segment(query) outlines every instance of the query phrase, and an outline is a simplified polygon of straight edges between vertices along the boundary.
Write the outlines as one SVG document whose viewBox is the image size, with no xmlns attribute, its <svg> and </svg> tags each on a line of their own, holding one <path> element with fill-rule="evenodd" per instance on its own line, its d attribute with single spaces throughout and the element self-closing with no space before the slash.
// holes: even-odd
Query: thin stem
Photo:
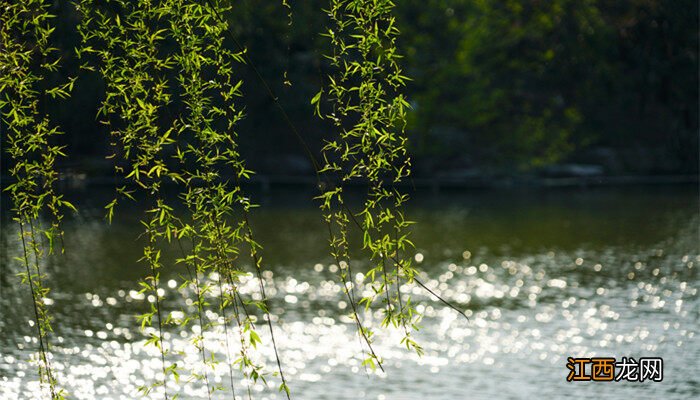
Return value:
<svg viewBox="0 0 700 400">
<path fill-rule="evenodd" d="M 207 390 L 208 399 L 211 400 L 211 392 L 207 369 L 205 338 L 204 336 L 205 328 L 203 321 L 202 313 L 203 309 L 202 304 L 202 299 L 199 281 L 199 268 L 195 257 L 194 274 L 194 279 L 188 261 L 185 261 L 185 266 L 191 281 L 194 283 L 197 302 L 197 315 L 199 322 L 201 331 L 199 339 L 201 343 L 199 349 L 202 356 L 202 364 L 204 371 L 204 378 Z M 178 237 L 177 242 L 183 258 L 184 260 L 186 257 L 185 253 L 180 239 Z M 194 242 L 192 242 L 193 252 L 195 247 Z"/>
<path fill-rule="evenodd" d="M 40 350 L 40 359 L 44 366 L 43 368 L 46 372 L 52 399 L 58 398 L 55 392 L 54 382 L 46 352 L 46 348 L 44 342 L 46 339 L 42 328 L 43 320 L 40 316 L 38 301 L 37 295 L 29 265 L 29 260 L 25 236 L 24 226 L 21 215 L 20 217 L 19 224 L 23 250 L 24 263 L 26 268 L 27 278 L 32 295 L 33 310 L 34 310 Z M 44 375 L 40 364 L 39 371 L 40 382 L 44 383 Z"/>
<path fill-rule="evenodd" d="M 408 329 L 406 323 L 406 319 L 402 316 L 404 316 L 404 309 L 401 292 L 400 285 L 401 287 L 401 282 L 400 267 L 398 263 L 394 263 L 396 267 L 396 285 L 397 299 L 399 306 L 399 315 L 402 315 L 401 322 L 406 336 L 410 335 L 409 334 Z M 395 231 L 395 239 L 398 243 L 398 235 L 399 233 L 398 228 Z M 399 254 L 400 250 L 397 246 L 396 253 L 396 258 L 400 259 Z"/>
<path fill-rule="evenodd" d="M 467 315 L 451 303 L 440 296 L 430 289 L 417 278 L 413 276 L 413 279 L 416 283 L 427 291 L 434 296 L 441 302 L 450 308 L 456 311 L 457 312 L 469 321 L 469 319 Z"/>
<path fill-rule="evenodd" d="M 372 346 L 370 338 L 368 336 L 359 316 L 355 299 L 353 295 L 353 286 L 348 290 L 347 278 L 341 272 L 341 280 L 344 286 L 344 290 L 351 306 L 353 315 L 359 335 L 363 338 L 368 347 L 370 356 L 376 361 L 379 368 L 384 372 L 384 368 L 380 359 L 375 352 Z M 333 255 L 336 263 L 340 266 L 341 264 L 338 255 L 338 249 L 333 240 L 334 237 L 332 231 L 331 223 L 329 220 L 327 224 L 328 226 L 329 234 L 331 241 L 331 245 L 333 248 Z M 347 261 L 348 269 L 350 265 Z"/>
<path fill-rule="evenodd" d="M 165 350 L 163 340 L 162 318 L 161 311 L 160 299 L 158 282 L 159 278 L 156 271 L 156 261 L 153 259 L 151 254 L 149 254 L 149 261 L 152 277 L 151 275 L 152 284 L 154 291 L 155 297 L 158 331 L 159 331 L 158 346 L 160 353 L 162 365 L 163 377 L 164 398 L 168 400 L 167 385 L 167 371 L 165 357 Z M 152 247 L 155 245 L 155 233 L 150 226 L 149 229 L 149 241 Z M 153 252 L 153 247 L 149 250 Z"/>
<path fill-rule="evenodd" d="M 388 315 L 390 322 L 393 315 L 391 307 L 390 292 L 390 286 L 387 275 L 386 262 L 386 257 L 385 253 L 386 249 L 385 248 L 382 257 L 382 272 L 384 283 L 384 289 L 386 301 L 386 308 Z"/>
<path fill-rule="evenodd" d="M 243 306 L 242 300 L 240 298 L 240 294 L 235 286 L 231 283 L 232 287 L 231 291 L 233 294 L 233 306 L 237 323 L 239 330 L 239 334 L 241 345 L 241 355 L 244 361 L 248 359 L 247 350 L 247 346 L 243 334 L 244 327 L 242 322 L 240 318 L 240 314 L 237 302 L 237 298 Z M 247 379 L 247 392 L 249 400 L 252 400 L 252 394 L 251 387 L 249 379 Z M 250 318 L 245 309 L 246 308 L 242 306 L 249 322 Z M 246 372 L 244 369 L 244 375 Z"/>
<path fill-rule="evenodd" d="M 256 249 L 257 244 L 253 239 L 253 232 L 249 221 L 247 209 L 244 208 L 243 215 L 244 220 L 247 230 L 247 235 L 251 249 L 251 253 L 255 266 L 260 289 L 262 297 L 262 302 L 264 306 L 264 313 L 266 317 L 268 326 L 270 333 L 276 360 L 282 384 L 285 389 L 285 393 L 288 400 L 291 399 L 286 379 L 285 379 L 279 355 L 275 337 L 272 324 L 272 319 L 269 310 L 261 269 L 262 269 L 261 262 Z"/>
<path fill-rule="evenodd" d="M 227 356 L 227 363 L 229 367 L 230 379 L 230 384 L 233 398 L 235 399 L 235 393 L 233 375 L 234 375 L 232 358 L 230 349 L 229 338 L 228 325 L 226 312 L 224 300 L 224 291 L 222 281 L 222 277 L 224 275 L 221 269 L 221 264 L 219 264 L 217 268 L 217 275 L 218 283 L 220 294 L 220 300 L 219 304 L 222 315 L 224 322 L 225 344 Z M 234 309 L 234 314 L 237 316 Z"/>
</svg>

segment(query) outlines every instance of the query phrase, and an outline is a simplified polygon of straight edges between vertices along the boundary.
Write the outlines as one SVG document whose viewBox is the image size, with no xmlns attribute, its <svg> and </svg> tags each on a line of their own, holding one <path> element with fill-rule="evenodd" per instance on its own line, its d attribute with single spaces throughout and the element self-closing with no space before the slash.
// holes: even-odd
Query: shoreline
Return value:
<svg viewBox="0 0 700 400">
<path fill-rule="evenodd" d="M 700 175 L 680 174 L 678 175 L 631 175 L 609 176 L 560 177 L 515 176 L 509 177 L 495 177 L 491 176 L 460 178 L 441 177 L 429 178 L 424 177 L 408 178 L 395 185 L 400 188 L 427 189 L 433 192 L 444 190 L 495 189 L 528 189 L 610 187 L 641 186 L 682 185 L 700 184 Z M 251 176 L 242 186 L 257 186 L 264 191 L 280 187 L 317 188 L 319 180 L 314 176 L 302 175 L 265 175 L 260 174 Z M 57 183 L 58 189 L 78 189 L 91 186 L 116 185 L 129 185 L 129 180 L 119 177 L 108 176 L 88 177 L 83 174 L 68 173 L 62 176 Z M 4 175 L 0 177 L 0 188 L 4 188 L 15 181 L 12 177 Z M 367 187 L 367 182 L 356 182 L 346 183 L 346 187 Z M 163 181 L 168 187 L 171 182 Z"/>
</svg>

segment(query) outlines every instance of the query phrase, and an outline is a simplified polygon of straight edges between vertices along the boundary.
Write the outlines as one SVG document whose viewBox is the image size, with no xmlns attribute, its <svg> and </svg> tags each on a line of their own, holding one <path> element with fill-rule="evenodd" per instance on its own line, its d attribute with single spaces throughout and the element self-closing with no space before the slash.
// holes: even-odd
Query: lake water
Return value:
<svg viewBox="0 0 700 400">
<path fill-rule="evenodd" d="M 697 187 L 654 187 L 616 189 L 502 190 L 416 195 L 406 213 L 415 221 L 413 240 L 425 283 L 466 312 L 468 321 L 417 287 L 404 286 L 424 313 L 422 328 L 414 337 L 427 350 L 421 358 L 399 345 L 400 332 L 378 330 L 374 348 L 384 360 L 385 373 L 367 371 L 361 365 L 361 350 L 327 246 L 327 231 L 310 193 L 282 191 L 259 197 L 263 205 L 252 213 L 252 224 L 264 249 L 265 273 L 282 364 L 295 399 L 432 399 L 611 398 L 663 399 L 700 398 L 699 296 L 700 222 Z M 135 204 L 118 210 L 114 224 L 108 225 L 101 216 L 110 192 L 90 188 L 75 199 L 82 213 L 65 221 L 66 255 L 51 258 L 44 268 L 51 291 L 53 365 L 61 385 L 76 399 L 138 399 L 137 386 L 152 383 L 161 369 L 159 357 L 142 346 L 146 338 L 133 315 L 145 311 L 149 300 L 138 294 L 138 281 L 146 275 L 146 267 L 140 263 L 139 209 Z M 0 270 L 0 399 L 40 398 L 37 370 L 28 360 L 37 349 L 28 288 L 19 284 L 17 227 L 10 222 L 6 207 L 3 212 Z M 663 382 L 567 382 L 566 357 L 663 357 Z M 183 368 L 198 369 L 199 356 L 190 343 L 193 330 L 167 329 L 168 349 L 184 351 L 184 356 L 169 356 Z M 183 307 L 183 295 L 177 291 L 183 272 L 170 267 L 162 273 L 166 313 Z M 202 380 L 188 382 L 186 374 L 168 390 L 187 400 L 207 398 Z M 268 386 L 252 384 L 253 399 L 279 399 L 277 378 L 270 376 Z M 209 373 L 210 380 L 229 390 L 229 369 L 222 363 Z M 208 332 L 207 348 L 224 360 L 223 333 Z M 274 359 L 268 345 L 259 347 L 260 360 L 273 372 Z M 234 380 L 237 398 L 246 398 L 246 382 L 238 375 Z M 366 324 L 377 326 L 381 319 L 369 313 L 363 317 Z M 255 291 L 257 283 L 250 281 L 240 289 L 245 293 Z M 258 324 L 263 343 L 270 343 L 264 324 Z M 352 272 L 361 273 L 365 264 L 361 259 Z M 215 398 L 231 398 L 230 391 L 216 393 Z M 212 312 L 206 316 L 214 321 L 219 316 Z"/>
</svg>

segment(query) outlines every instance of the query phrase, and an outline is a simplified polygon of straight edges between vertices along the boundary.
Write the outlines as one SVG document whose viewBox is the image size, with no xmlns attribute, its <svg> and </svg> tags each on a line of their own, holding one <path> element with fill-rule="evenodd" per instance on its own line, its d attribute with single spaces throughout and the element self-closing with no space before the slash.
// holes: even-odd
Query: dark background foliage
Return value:
<svg viewBox="0 0 700 400">
<path fill-rule="evenodd" d="M 631 0 L 612 2 L 589 0 L 502 0 L 401 0 L 396 7 L 405 74 L 413 79 L 406 90 L 412 106 L 408 131 L 416 176 L 466 178 L 481 175 L 595 173 L 615 175 L 693 174 L 698 172 L 698 2 L 693 0 Z M 293 2 L 291 20 L 279 2 L 237 1 L 228 16 L 234 36 L 247 50 L 262 77 L 266 80 L 312 150 L 317 152 L 332 129 L 314 116 L 310 101 L 327 72 L 325 40 L 320 36 L 327 24 L 326 1 L 312 0 Z M 70 100 L 46 100 L 45 108 L 66 133 L 60 138 L 68 147 L 68 157 L 60 168 L 83 172 L 90 176 L 111 175 L 108 131 L 96 121 L 97 108 L 104 94 L 104 84 L 96 74 L 79 71 L 73 49 L 80 44 L 75 28 L 79 18 L 71 2 L 57 0 L 53 7 L 57 29 L 53 37 L 63 54 L 62 70 L 50 79 L 58 82 L 80 74 Z M 238 72 L 244 83 L 245 120 L 239 126 L 240 149 L 252 170 L 271 175 L 313 175 L 312 165 L 253 69 L 249 66 Z M 583 167 L 578 169 L 556 168 L 565 165 Z M 3 157 L 3 171 L 7 170 L 7 157 Z"/>
</svg>

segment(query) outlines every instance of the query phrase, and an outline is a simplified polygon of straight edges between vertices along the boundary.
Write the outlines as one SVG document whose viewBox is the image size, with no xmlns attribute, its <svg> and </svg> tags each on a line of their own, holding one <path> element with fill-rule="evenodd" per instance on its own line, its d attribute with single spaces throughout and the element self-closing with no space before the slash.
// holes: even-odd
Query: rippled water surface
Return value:
<svg viewBox="0 0 700 400">
<path fill-rule="evenodd" d="M 264 248 L 265 277 L 275 321 L 277 343 L 294 399 L 360 399 L 565 398 L 700 398 L 699 295 L 700 241 L 697 188 L 648 188 L 565 190 L 544 192 L 496 191 L 417 196 L 407 212 L 414 220 L 415 259 L 429 287 L 467 312 L 468 322 L 414 285 L 401 287 L 425 314 L 416 338 L 426 351 L 421 358 L 400 346 L 400 331 L 377 332 L 375 349 L 384 360 L 385 373 L 366 371 L 362 364 L 361 349 L 337 275 L 327 249 L 327 231 L 309 195 L 283 192 L 261 197 L 263 205 L 252 214 L 252 223 Z M 147 336 L 133 315 L 146 311 L 150 298 L 138 293 L 138 282 L 147 272 L 140 263 L 138 207 L 121 209 L 111 227 L 101 218 L 106 194 L 88 190 L 77 200 L 82 212 L 64 224 L 66 255 L 51 258 L 45 269 L 54 329 L 52 362 L 60 382 L 74 399 L 138 399 L 137 388 L 157 380 L 161 366 L 157 352 L 143 346 Z M 28 289 L 18 283 L 21 265 L 12 259 L 21 253 L 17 230 L 3 210 L 0 286 L 0 399 L 40 398 L 36 366 L 29 361 L 37 349 Z M 664 357 L 664 382 L 566 382 L 566 357 Z M 199 327 L 191 325 L 185 330 L 167 327 L 167 346 L 183 371 L 200 372 L 200 356 L 190 342 Z M 179 289 L 184 272 L 170 266 L 162 275 L 166 312 L 177 318 L 191 289 Z M 169 392 L 186 399 L 206 398 L 205 384 L 183 372 L 179 383 L 171 382 Z M 224 333 L 213 328 L 205 333 L 206 348 L 223 361 L 226 357 Z M 231 398 L 228 367 L 222 362 L 208 376 L 225 389 L 214 398 Z M 278 377 L 269 376 L 269 387 L 259 383 L 250 387 L 255 399 L 283 398 L 277 393 Z M 274 371 L 274 358 L 269 346 L 261 345 L 258 359 Z M 355 283 L 360 290 L 366 261 L 360 260 L 353 266 Z M 246 398 L 247 382 L 237 375 L 234 381 L 237 398 Z M 241 287 L 242 293 L 257 293 L 257 281 L 246 279 Z M 368 312 L 363 318 L 368 325 L 378 325 L 382 317 Z M 270 341 L 263 324 L 258 325 L 264 345 Z M 232 352 L 236 353 L 235 328 L 230 328 Z M 213 309 L 205 317 L 213 322 L 221 318 Z"/>
</svg>

